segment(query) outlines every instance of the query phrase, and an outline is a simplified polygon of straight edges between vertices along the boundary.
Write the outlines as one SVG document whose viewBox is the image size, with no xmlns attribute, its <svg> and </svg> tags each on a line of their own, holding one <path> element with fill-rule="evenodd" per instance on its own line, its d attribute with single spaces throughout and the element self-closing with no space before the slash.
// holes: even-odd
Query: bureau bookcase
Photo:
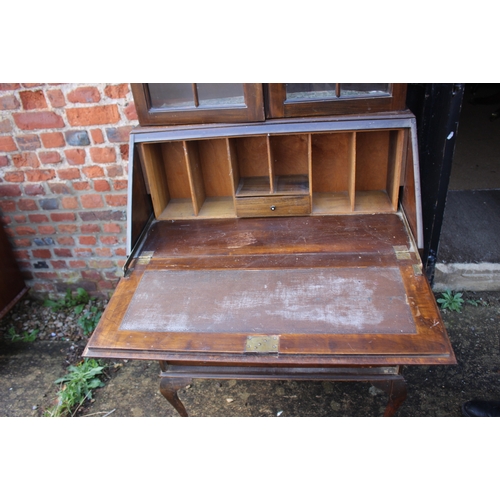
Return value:
<svg viewBox="0 0 500 500">
<path fill-rule="evenodd" d="M 160 361 L 160 391 L 182 416 L 188 413 L 176 392 L 196 378 L 234 379 L 367 381 L 385 390 L 390 398 L 384 415 L 393 415 L 407 395 L 402 369 L 404 365 L 454 364 L 455 358 L 437 306 L 420 261 L 419 248 L 423 246 L 415 117 L 405 110 L 363 114 L 271 119 L 240 123 L 146 126 L 133 129 L 130 138 L 128 256 L 124 274 L 84 352 L 88 357 L 153 360 Z"/>
</svg>

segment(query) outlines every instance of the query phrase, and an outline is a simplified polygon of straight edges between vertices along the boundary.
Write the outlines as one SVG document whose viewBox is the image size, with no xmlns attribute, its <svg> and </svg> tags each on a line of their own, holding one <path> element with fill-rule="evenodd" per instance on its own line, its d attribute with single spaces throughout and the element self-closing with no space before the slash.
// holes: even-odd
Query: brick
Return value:
<svg viewBox="0 0 500 500">
<path fill-rule="evenodd" d="M 36 170 L 26 171 L 27 182 L 35 182 L 46 181 L 55 178 L 55 171 L 52 169 L 38 169 Z"/>
<path fill-rule="evenodd" d="M 19 168 L 24 167 L 38 168 L 40 165 L 40 163 L 36 153 L 30 152 L 24 152 L 24 153 L 13 155 L 12 158 L 14 165 Z"/>
<path fill-rule="evenodd" d="M 47 198 L 39 201 L 40 205 L 43 210 L 55 210 L 59 208 L 59 203 L 57 198 Z"/>
<path fill-rule="evenodd" d="M 3 152 L 8 152 L 17 151 L 17 147 L 12 137 L 10 136 L 1 136 L 0 139 L 0 151 Z"/>
<path fill-rule="evenodd" d="M 95 224 L 83 224 L 80 229 L 82 233 L 89 233 L 100 232 L 100 228 L 99 225 Z"/>
<path fill-rule="evenodd" d="M 110 166 L 106 167 L 107 177 L 118 177 L 123 175 L 123 169 L 121 166 L 117 165 L 112 165 L 114 166 Z"/>
<path fill-rule="evenodd" d="M 118 244 L 119 241 L 117 237 L 115 236 L 101 236 L 100 239 L 101 243 L 105 244 L 106 245 L 114 245 Z"/>
<path fill-rule="evenodd" d="M 21 106 L 19 102 L 14 95 L 6 95 L 4 96 L 0 96 L 0 110 L 8 110 L 17 109 Z"/>
<path fill-rule="evenodd" d="M 71 126 L 80 126 L 101 125 L 117 123 L 120 119 L 118 108 L 115 104 L 111 105 L 76 108 L 68 108 L 66 112 L 68 120 Z"/>
<path fill-rule="evenodd" d="M 4 180 L 7 182 L 23 182 L 24 180 L 24 172 L 20 171 L 15 171 L 17 172 L 6 172 L 4 176 Z"/>
<path fill-rule="evenodd" d="M 44 186 L 40 184 L 25 184 L 24 189 L 25 195 L 32 196 L 46 195 Z"/>
<path fill-rule="evenodd" d="M 14 215 L 14 221 L 19 224 L 23 224 L 26 223 L 26 219 L 27 220 L 25 215 Z"/>
<path fill-rule="evenodd" d="M 53 213 L 50 215 L 50 219 L 55 222 L 74 221 L 76 220 L 76 216 L 75 213 L 69 212 L 67 213 Z"/>
<path fill-rule="evenodd" d="M 41 293 L 45 294 L 54 293 L 56 290 L 56 286 L 52 283 L 35 283 L 32 288 L 35 293 Z"/>
<path fill-rule="evenodd" d="M 108 181 L 106 180 L 95 180 L 94 183 L 94 190 L 97 191 L 101 192 L 110 191 L 110 186 Z"/>
<path fill-rule="evenodd" d="M 67 246 L 74 246 L 75 243 L 73 238 L 72 237 L 64 236 L 57 239 L 57 243 L 60 245 Z"/>
<path fill-rule="evenodd" d="M 60 132 L 51 132 L 45 133 L 40 134 L 41 139 L 43 144 L 45 148 L 50 148 L 61 147 L 65 146 L 65 140 L 63 134 Z"/>
<path fill-rule="evenodd" d="M 17 260 L 22 260 L 20 259 L 28 260 L 30 257 L 29 252 L 25 250 L 13 250 L 14 255 Z"/>
<path fill-rule="evenodd" d="M 29 214 L 28 217 L 31 223 L 39 223 L 48 222 L 49 220 L 47 216 L 43 214 Z"/>
<path fill-rule="evenodd" d="M 80 260 L 71 260 L 73 261 L 69 261 L 69 266 L 74 269 L 85 268 L 87 267 L 87 265 L 86 261 Z"/>
<path fill-rule="evenodd" d="M 102 279 L 102 278 L 101 274 L 97 271 L 93 270 L 84 270 L 86 271 L 82 271 L 82 278 L 88 280 L 97 281 Z"/>
<path fill-rule="evenodd" d="M 69 102 L 76 103 L 96 103 L 100 101 L 101 97 L 99 91 L 96 87 L 87 86 L 85 87 L 79 87 L 71 91 L 67 94 L 67 98 Z"/>
<path fill-rule="evenodd" d="M 135 103 L 130 103 L 126 105 L 124 109 L 124 113 L 127 119 L 131 121 L 136 120 L 138 120 L 138 117 L 135 105 Z"/>
<path fill-rule="evenodd" d="M 50 249 L 33 249 L 32 252 L 33 257 L 38 258 L 46 259 L 48 258 L 52 258 L 52 254 Z"/>
<path fill-rule="evenodd" d="M 127 143 L 129 140 L 130 132 L 133 127 L 131 126 L 121 126 L 123 127 L 110 128 L 106 128 L 106 134 L 109 142 L 120 143 Z"/>
<path fill-rule="evenodd" d="M 108 224 L 104 224 L 103 228 L 104 232 L 111 233 L 119 233 L 123 230 L 122 229 L 118 224 L 110 223 Z"/>
<path fill-rule="evenodd" d="M 102 144 L 104 141 L 104 137 L 101 129 L 92 129 L 91 132 L 91 136 L 94 143 L 95 144 Z"/>
<path fill-rule="evenodd" d="M 128 162 L 129 156 L 129 144 L 122 144 L 119 146 L 121 159 L 126 162 Z"/>
<path fill-rule="evenodd" d="M 41 147 L 40 139 L 37 135 L 31 134 L 30 135 L 20 136 L 16 136 L 16 141 L 18 145 L 20 150 L 24 151 L 31 150 L 35 150 Z"/>
<path fill-rule="evenodd" d="M 109 248 L 95 248 L 94 251 L 95 255 L 101 257 L 111 257 L 112 255 L 112 250 Z"/>
<path fill-rule="evenodd" d="M 115 255 L 125 257 L 127 256 L 127 252 L 125 247 L 124 249 L 123 247 L 121 248 L 116 248 L 115 251 Z"/>
<path fill-rule="evenodd" d="M 34 235 L 36 234 L 36 230 L 28 226 L 19 226 L 17 227 L 16 227 L 15 231 L 17 235 L 22 236 Z"/>
<path fill-rule="evenodd" d="M 126 212 L 122 210 L 104 210 L 102 211 L 85 211 L 79 212 L 79 216 L 81 220 L 85 222 L 96 221 L 126 221 Z"/>
<path fill-rule="evenodd" d="M 87 245 L 92 246 L 96 244 L 97 242 L 96 237 L 94 236 L 80 236 L 79 239 L 79 243 L 82 245 Z"/>
<path fill-rule="evenodd" d="M 18 205 L 19 209 L 23 211 L 34 211 L 38 210 L 38 206 L 34 200 L 28 198 L 24 198 L 20 200 L 19 199 Z"/>
<path fill-rule="evenodd" d="M 46 93 L 49 100 L 52 106 L 53 107 L 57 108 L 64 107 L 66 103 L 65 102 L 64 96 L 61 90 L 59 89 L 51 89 L 46 91 Z"/>
<path fill-rule="evenodd" d="M 92 256 L 93 254 L 92 249 L 90 248 L 75 248 L 74 250 L 74 254 L 78 256 Z"/>
<path fill-rule="evenodd" d="M 81 201 L 83 208 L 100 208 L 104 207 L 104 204 L 101 195 L 93 194 L 83 194 L 85 195 L 81 195 Z"/>
<path fill-rule="evenodd" d="M 3 91 L 16 90 L 20 88 L 20 84 L 18 83 L 0 83 L 0 91 Z"/>
<path fill-rule="evenodd" d="M 74 130 L 65 132 L 66 141 L 69 145 L 74 146 L 85 146 L 90 145 L 90 141 L 89 136 L 87 131 L 83 130 Z"/>
<path fill-rule="evenodd" d="M 61 202 L 64 209 L 74 209 L 79 208 L 78 203 L 78 201 L 76 197 L 64 197 L 66 198 L 62 198 Z"/>
<path fill-rule="evenodd" d="M 30 88 L 42 86 L 44 84 L 40 83 L 22 83 L 22 86 L 26 88 Z"/>
<path fill-rule="evenodd" d="M 80 179 L 80 170 L 77 168 L 69 168 L 67 169 L 58 169 L 57 172 L 59 179 L 64 180 L 69 180 Z"/>
<path fill-rule="evenodd" d="M 113 187 L 115 191 L 126 190 L 128 187 L 128 181 L 125 179 L 118 179 L 113 181 Z"/>
<path fill-rule="evenodd" d="M 14 243 L 15 247 L 30 247 L 31 245 L 31 240 L 29 239 L 24 238 L 22 239 L 14 239 Z"/>
<path fill-rule="evenodd" d="M 0 200 L 0 209 L 3 213 L 8 212 L 15 212 L 16 210 L 16 204 L 14 201 L 8 200 Z"/>
<path fill-rule="evenodd" d="M 60 260 L 54 260 L 50 261 L 51 264 L 54 269 L 67 269 L 68 267 L 66 261 Z"/>
<path fill-rule="evenodd" d="M 49 182 L 48 185 L 50 189 L 53 194 L 72 194 L 72 190 L 68 187 L 66 183 L 62 182 Z"/>
<path fill-rule="evenodd" d="M 125 83 L 121 84 L 107 85 L 104 90 L 105 95 L 110 98 L 114 99 L 118 99 L 126 97 L 130 90 L 129 85 Z"/>
<path fill-rule="evenodd" d="M 61 233 L 75 233 L 77 230 L 77 226 L 74 224 L 59 224 L 58 227 L 58 231 Z"/>
<path fill-rule="evenodd" d="M 0 167 L 5 167 L 9 165 L 9 161 L 7 156 L 2 156 L 4 155 L 0 156 Z"/>
<path fill-rule="evenodd" d="M 104 172 L 102 168 L 98 166 L 94 166 L 90 167 L 83 167 L 82 170 L 86 177 L 91 178 L 102 177 L 104 176 Z"/>
<path fill-rule="evenodd" d="M 36 90 L 34 91 L 23 91 L 19 92 L 19 96 L 20 96 L 23 107 L 23 109 L 27 110 L 40 109 L 47 109 L 47 103 L 44 94 L 42 90 Z"/>
<path fill-rule="evenodd" d="M 50 280 L 54 280 L 58 278 L 58 274 L 54 272 L 36 272 L 32 274 L 34 274 L 35 278 L 40 279 Z"/>
<path fill-rule="evenodd" d="M 46 235 L 50 234 L 54 234 L 56 233 L 56 229 L 52 226 L 48 226 L 44 225 L 44 226 L 41 225 L 37 227 L 38 233 L 42 234 L 46 234 Z"/>
<path fill-rule="evenodd" d="M 105 196 L 106 203 L 110 206 L 126 206 L 127 204 L 127 195 L 111 195 L 111 194 Z"/>
<path fill-rule="evenodd" d="M 65 155 L 70 165 L 81 165 L 85 163 L 85 150 L 83 149 L 73 149 L 69 150 L 65 150 Z"/>
<path fill-rule="evenodd" d="M 20 187 L 17 185 L 0 185 L 0 197 L 17 197 L 22 195 Z"/>
<path fill-rule="evenodd" d="M 12 125 L 9 119 L 3 119 L 5 120 L 0 120 L 0 133 L 8 133 L 12 132 Z"/>
<path fill-rule="evenodd" d="M 71 257 L 73 256 L 72 251 L 71 249 L 61 248 L 55 248 L 54 250 L 54 254 L 59 257 Z"/>
<path fill-rule="evenodd" d="M 100 269 L 104 269 L 108 268 L 115 267 L 114 261 L 110 260 L 90 260 L 88 264 L 90 268 Z"/>
<path fill-rule="evenodd" d="M 51 111 L 41 111 L 39 112 L 13 113 L 13 117 L 16 124 L 20 129 L 25 130 L 49 129 L 54 128 L 63 128 L 65 125 L 62 117 Z"/>
<path fill-rule="evenodd" d="M 44 164 L 55 164 L 59 163 L 63 160 L 62 159 L 60 155 L 57 151 L 51 151 L 47 152 L 41 152 L 38 154 L 39 158 L 43 165 Z"/>
<path fill-rule="evenodd" d="M 81 182 L 73 182 L 72 184 L 74 189 L 78 191 L 81 191 L 90 189 L 90 185 L 89 182 L 85 181 Z"/>
<path fill-rule="evenodd" d="M 35 263 L 34 263 L 33 267 L 36 269 L 47 269 L 49 268 L 48 264 L 44 261 L 39 261 Z"/>
<path fill-rule="evenodd" d="M 49 237 L 45 237 L 47 238 L 37 238 L 33 239 L 33 242 L 38 246 L 54 245 L 55 243 L 53 239 Z"/>
<path fill-rule="evenodd" d="M 113 163 L 116 159 L 116 152 L 114 148 L 110 147 L 101 147 L 103 148 L 91 147 L 90 150 L 90 156 L 93 162 L 100 163 Z"/>
</svg>

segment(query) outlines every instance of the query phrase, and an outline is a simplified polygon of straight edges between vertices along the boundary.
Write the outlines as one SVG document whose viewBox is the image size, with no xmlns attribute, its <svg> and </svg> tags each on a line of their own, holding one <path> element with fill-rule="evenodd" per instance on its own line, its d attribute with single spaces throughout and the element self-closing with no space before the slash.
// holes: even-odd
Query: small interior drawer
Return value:
<svg viewBox="0 0 500 500">
<path fill-rule="evenodd" d="M 307 215 L 311 213 L 311 208 L 310 197 L 307 195 L 294 195 L 286 196 L 280 195 L 278 196 L 260 196 L 239 198 L 235 198 L 236 212 L 237 217 L 266 217 L 296 215 Z"/>
</svg>

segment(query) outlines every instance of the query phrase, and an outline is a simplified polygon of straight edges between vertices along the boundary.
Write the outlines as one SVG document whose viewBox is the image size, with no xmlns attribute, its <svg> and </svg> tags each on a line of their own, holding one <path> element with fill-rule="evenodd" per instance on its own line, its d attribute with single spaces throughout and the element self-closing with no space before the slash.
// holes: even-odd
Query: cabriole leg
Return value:
<svg viewBox="0 0 500 500">
<path fill-rule="evenodd" d="M 407 395 L 407 388 L 405 380 L 402 377 L 398 379 L 387 381 L 371 381 L 372 385 L 382 390 L 388 394 L 389 400 L 384 413 L 383 417 L 389 417 L 393 416 L 406 399 Z"/>
</svg>

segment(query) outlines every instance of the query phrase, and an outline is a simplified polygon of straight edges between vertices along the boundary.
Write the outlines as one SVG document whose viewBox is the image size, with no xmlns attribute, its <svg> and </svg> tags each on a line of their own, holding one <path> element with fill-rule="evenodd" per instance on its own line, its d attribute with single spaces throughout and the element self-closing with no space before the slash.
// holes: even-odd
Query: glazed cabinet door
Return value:
<svg viewBox="0 0 500 500">
<path fill-rule="evenodd" d="M 371 113 L 405 110 L 406 84 L 384 83 L 278 83 L 274 84 L 266 84 L 267 118 L 305 117 L 314 116 L 337 115 L 359 113 Z"/>
<path fill-rule="evenodd" d="M 262 84 L 236 83 L 136 83 L 131 85 L 140 124 L 144 126 L 151 126 L 195 124 L 229 122 L 250 122 L 264 120 L 264 109 Z"/>
</svg>

